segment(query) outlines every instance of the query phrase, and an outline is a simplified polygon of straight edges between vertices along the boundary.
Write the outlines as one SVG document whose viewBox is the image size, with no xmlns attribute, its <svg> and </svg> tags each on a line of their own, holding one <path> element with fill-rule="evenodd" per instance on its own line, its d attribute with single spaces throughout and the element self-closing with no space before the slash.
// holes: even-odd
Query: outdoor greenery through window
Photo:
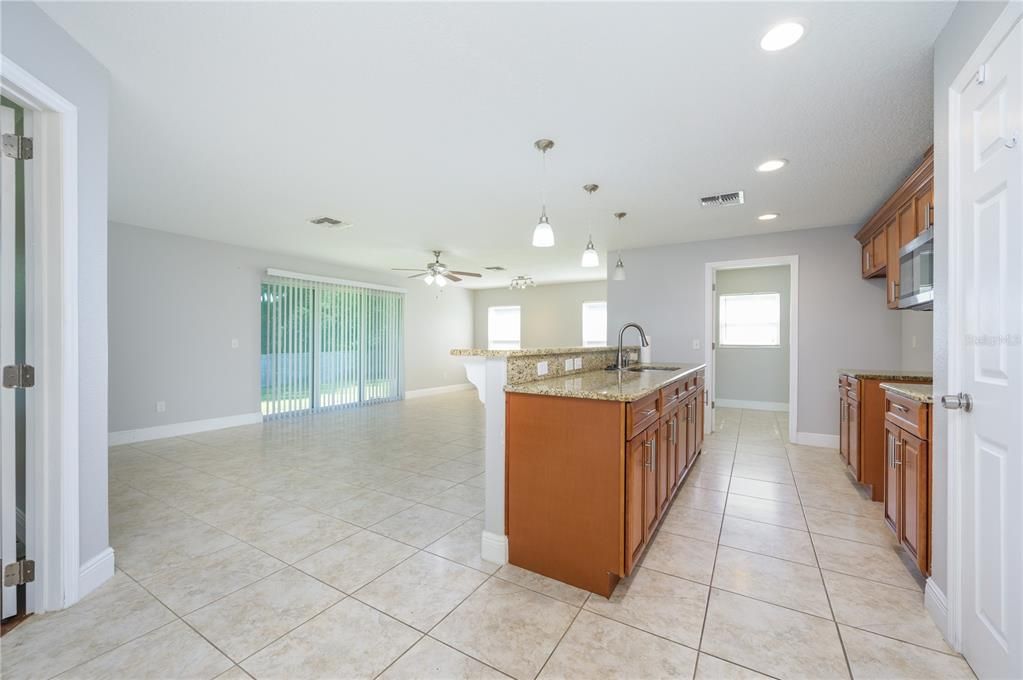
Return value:
<svg viewBox="0 0 1023 680">
<path fill-rule="evenodd" d="M 588 347 L 607 345 L 607 316 L 606 301 L 592 301 L 582 303 L 582 345 Z"/>
<path fill-rule="evenodd" d="M 261 412 L 267 417 L 399 399 L 403 397 L 403 340 L 404 294 L 396 291 L 278 277 L 272 277 L 263 282 L 261 293 Z"/>
<path fill-rule="evenodd" d="M 497 306 L 488 308 L 488 348 L 500 350 L 505 349 L 521 349 L 521 341 L 520 306 Z"/>
<path fill-rule="evenodd" d="M 760 346 L 775 347 L 780 346 L 780 293 L 756 293 L 754 294 L 723 294 L 719 296 L 719 345 L 725 346 L 755 347 Z"/>
</svg>

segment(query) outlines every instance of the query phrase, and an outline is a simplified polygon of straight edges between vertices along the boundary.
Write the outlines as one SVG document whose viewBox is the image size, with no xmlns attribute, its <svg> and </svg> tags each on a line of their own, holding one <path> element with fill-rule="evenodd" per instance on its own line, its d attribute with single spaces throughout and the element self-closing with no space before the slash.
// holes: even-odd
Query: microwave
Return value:
<svg viewBox="0 0 1023 680">
<path fill-rule="evenodd" d="M 933 310 L 933 285 L 934 281 L 933 252 L 933 227 L 929 227 L 899 250 L 899 282 L 898 309 Z"/>
</svg>

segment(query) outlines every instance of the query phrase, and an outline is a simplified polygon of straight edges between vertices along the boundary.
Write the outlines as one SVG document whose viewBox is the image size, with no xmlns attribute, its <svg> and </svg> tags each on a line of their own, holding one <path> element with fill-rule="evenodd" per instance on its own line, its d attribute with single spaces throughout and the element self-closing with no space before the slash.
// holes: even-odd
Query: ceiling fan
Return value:
<svg viewBox="0 0 1023 680">
<path fill-rule="evenodd" d="M 392 271 L 408 271 L 419 272 L 408 277 L 411 279 L 424 277 L 425 284 L 430 285 L 436 282 L 439 287 L 443 287 L 447 285 L 447 281 L 458 282 L 462 281 L 462 277 L 482 277 L 479 273 L 449 270 L 445 264 L 440 262 L 441 251 L 435 250 L 433 253 L 435 258 L 434 262 L 427 263 L 425 270 L 421 269 L 393 268 Z"/>
</svg>

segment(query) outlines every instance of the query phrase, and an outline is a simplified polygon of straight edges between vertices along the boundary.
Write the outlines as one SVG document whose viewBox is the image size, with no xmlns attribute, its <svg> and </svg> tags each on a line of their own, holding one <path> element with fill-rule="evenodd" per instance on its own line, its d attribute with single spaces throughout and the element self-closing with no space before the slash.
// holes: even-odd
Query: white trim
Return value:
<svg viewBox="0 0 1023 680">
<path fill-rule="evenodd" d="M 109 437 L 109 446 L 114 446 L 166 438 L 184 436 L 191 434 L 229 428 L 262 423 L 264 418 L 259 412 L 208 419 L 183 422 L 124 431 L 110 432 Z"/>
<path fill-rule="evenodd" d="M 838 449 L 840 445 L 839 436 L 837 435 L 805 432 L 797 432 L 794 442 L 800 445 L 821 448 Z"/>
<path fill-rule="evenodd" d="M 407 289 L 403 288 L 329 277 L 307 274 L 272 268 L 266 270 L 266 276 L 286 278 L 314 282 L 325 283 L 335 285 L 349 286 L 394 292 L 403 294 L 407 293 Z"/>
<path fill-rule="evenodd" d="M 722 399 L 720 398 L 716 400 L 716 407 L 718 407 L 780 412 L 789 412 L 789 403 L 785 402 L 754 401 L 750 400 L 744 400 Z"/>
<path fill-rule="evenodd" d="M 404 396 L 405 399 L 412 399 L 431 396 L 441 394 L 467 390 L 474 388 L 470 382 L 456 384 L 410 390 L 405 391 Z"/>
<path fill-rule="evenodd" d="M 483 529 L 481 537 L 481 556 L 484 560 L 498 564 L 506 564 L 508 561 L 508 539 L 507 535 L 497 534 Z"/>
<path fill-rule="evenodd" d="M 114 551 L 111 547 L 107 547 L 97 555 L 83 564 L 79 572 L 79 597 L 83 598 L 112 577 L 115 570 L 115 556 Z"/>
<path fill-rule="evenodd" d="M 932 578 L 928 578 L 925 585 L 924 598 L 925 607 L 941 633 L 946 640 L 949 638 L 947 629 L 949 620 L 948 615 L 948 606 L 946 596 L 940 589 Z"/>
<path fill-rule="evenodd" d="M 716 406 L 715 391 L 716 387 L 714 357 L 712 346 L 714 338 L 714 292 L 712 286 L 716 280 L 717 270 L 752 268 L 775 266 L 790 266 L 789 315 L 789 397 L 790 411 L 788 436 L 790 441 L 798 441 L 798 317 L 798 269 L 799 255 L 781 256 L 705 263 L 705 340 L 704 344 L 705 362 L 707 366 L 707 385 L 708 404 Z M 713 408 L 709 408 L 709 417 L 705 418 L 705 433 L 711 433 L 714 421 Z"/>
<path fill-rule="evenodd" d="M 962 291 L 962 277 L 953 254 L 960 252 L 960 229 L 955 208 L 959 201 L 959 147 L 957 138 L 960 116 L 960 94 L 972 80 L 980 65 L 984 63 L 1023 16 L 1023 3 L 1010 2 L 974 51 L 948 89 L 948 167 L 947 202 L 938 214 L 948 215 L 947 236 L 946 291 Z M 962 593 L 967 584 L 963 583 L 962 489 L 964 436 L 959 417 L 947 417 L 946 422 L 946 477 L 948 481 L 946 561 L 946 625 L 938 624 L 952 650 L 962 651 Z M 947 368 L 946 393 L 958 393 L 963 383 L 962 348 L 959 336 L 962 317 L 957 295 L 949 295 L 946 318 Z"/>
<path fill-rule="evenodd" d="M 36 561 L 37 581 L 28 588 L 28 610 L 38 612 L 66 607 L 79 600 L 79 461 L 78 218 L 78 140 L 77 107 L 8 58 L 0 54 L 0 83 L 5 94 L 33 112 L 35 158 L 32 163 L 32 225 L 26 225 L 32 236 L 31 287 L 33 298 L 32 327 L 27 329 L 33 341 L 27 346 L 31 362 L 39 368 L 29 407 L 33 412 L 29 437 L 34 462 L 26 472 L 26 519 L 30 528 L 25 540 L 29 558 Z"/>
</svg>

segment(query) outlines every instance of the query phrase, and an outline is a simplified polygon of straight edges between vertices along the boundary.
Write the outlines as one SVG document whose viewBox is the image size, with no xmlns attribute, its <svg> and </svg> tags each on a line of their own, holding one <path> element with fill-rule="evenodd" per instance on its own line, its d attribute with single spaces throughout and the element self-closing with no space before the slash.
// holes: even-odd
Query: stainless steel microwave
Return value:
<svg viewBox="0 0 1023 680">
<path fill-rule="evenodd" d="M 933 254 L 933 227 L 927 229 L 899 250 L 899 285 L 898 308 L 903 309 L 933 310 L 933 285 L 934 281 Z"/>
</svg>

